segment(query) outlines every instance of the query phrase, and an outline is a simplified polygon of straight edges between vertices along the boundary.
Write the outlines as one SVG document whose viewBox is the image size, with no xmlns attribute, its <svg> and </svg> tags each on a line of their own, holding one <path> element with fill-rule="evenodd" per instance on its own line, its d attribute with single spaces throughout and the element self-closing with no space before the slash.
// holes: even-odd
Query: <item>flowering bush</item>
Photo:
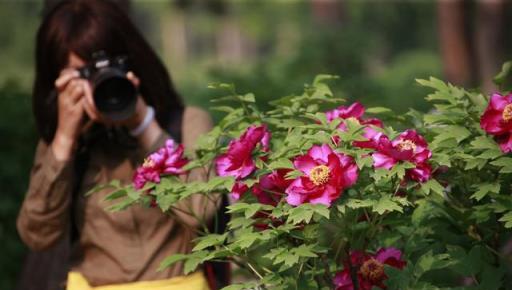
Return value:
<svg viewBox="0 0 512 290">
<path fill-rule="evenodd" d="M 334 96 L 325 82 L 336 77 L 321 75 L 299 95 L 288 96 L 271 102 L 272 109 L 266 112 L 259 109 L 252 94 L 239 95 L 231 85 L 219 84 L 213 88 L 227 91 L 229 95 L 216 101 L 237 106 L 224 105 L 213 108 L 227 114 L 212 131 L 201 138 L 188 163 L 181 148 L 172 143 L 149 157 L 135 175 L 134 185 L 114 191 L 109 198 L 124 198 L 112 210 L 120 210 L 135 203 L 156 204 L 165 212 L 173 210 L 173 205 L 194 193 L 206 195 L 230 195 L 233 202 L 227 209 L 232 218 L 225 233 L 204 232 L 196 241 L 192 253 L 173 255 L 161 263 L 164 268 L 182 260 L 187 274 L 208 260 L 232 261 L 255 277 L 246 283 L 231 285 L 225 289 L 408 289 L 504 289 L 512 283 L 508 270 L 512 220 L 512 197 L 509 191 L 512 178 L 512 158 L 508 156 L 512 124 L 511 96 L 494 94 L 490 101 L 482 94 L 466 91 L 433 78 L 417 82 L 434 90 L 427 98 L 433 105 L 432 112 L 425 114 L 412 110 L 401 116 L 383 107 L 365 108 L 361 103 L 339 106 L 346 101 Z M 196 168 L 202 168 L 217 175 L 204 182 L 182 182 L 176 175 Z"/>
</svg>

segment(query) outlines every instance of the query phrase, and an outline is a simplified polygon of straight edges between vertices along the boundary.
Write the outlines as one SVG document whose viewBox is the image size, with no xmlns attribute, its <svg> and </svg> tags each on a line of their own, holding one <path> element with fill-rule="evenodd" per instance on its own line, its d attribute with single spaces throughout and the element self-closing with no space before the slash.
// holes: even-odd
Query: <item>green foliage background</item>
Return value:
<svg viewBox="0 0 512 290">
<path fill-rule="evenodd" d="M 236 64 L 226 64 L 214 57 L 213 42 L 205 42 L 195 47 L 185 66 L 174 66 L 171 60 L 165 58 L 177 87 L 187 103 L 208 107 L 208 100 L 214 96 L 206 89 L 209 82 L 216 81 L 236 83 L 239 92 L 254 92 L 262 104 L 290 92 L 300 92 L 313 75 L 320 73 L 336 74 L 342 76 L 333 89 L 349 100 L 359 100 L 368 106 L 386 106 L 403 113 L 410 107 L 425 111 L 425 90 L 414 83 L 414 78 L 441 77 L 441 65 L 438 49 L 435 20 L 435 4 L 431 2 L 404 2 L 382 3 L 373 1 L 345 2 L 345 19 L 340 25 L 331 26 L 314 22 L 308 2 L 240 1 L 227 1 L 229 8 L 228 15 L 257 46 L 256 56 Z M 0 1 L 0 106 L 0 128 L 1 144 L 0 183 L 2 187 L 0 198 L 0 240 L 3 246 L 0 252 L 0 289 L 13 289 L 26 249 L 21 243 L 15 229 L 15 219 L 26 188 L 36 140 L 30 102 L 31 83 L 33 76 L 33 56 L 35 32 L 40 20 L 42 4 L 34 1 Z M 168 1 L 141 1 L 133 1 L 132 7 L 135 20 L 161 55 L 165 56 L 159 23 L 169 9 L 183 14 L 191 24 L 190 31 L 197 39 L 211 39 L 222 23 L 223 17 L 207 6 L 193 5 L 184 10 Z M 289 32 L 286 50 L 276 46 L 282 36 L 279 29 L 285 27 Z"/>
</svg>

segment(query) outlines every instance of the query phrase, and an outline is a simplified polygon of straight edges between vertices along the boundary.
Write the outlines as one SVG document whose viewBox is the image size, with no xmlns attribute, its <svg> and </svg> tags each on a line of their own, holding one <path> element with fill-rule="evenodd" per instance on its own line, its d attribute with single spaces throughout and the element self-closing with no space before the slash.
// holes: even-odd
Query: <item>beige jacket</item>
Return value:
<svg viewBox="0 0 512 290">
<path fill-rule="evenodd" d="M 169 136 L 164 132 L 150 149 L 123 150 L 104 144 L 91 148 L 90 160 L 81 186 L 79 198 L 72 210 L 81 229 L 79 243 L 73 251 L 73 270 L 81 272 L 93 286 L 148 280 L 164 279 L 182 274 L 183 265 L 179 264 L 157 273 L 158 264 L 167 256 L 176 253 L 189 253 L 192 247 L 191 240 L 196 237 L 195 229 L 199 226 L 195 220 L 177 211 L 169 214 L 163 214 L 160 209 L 134 206 L 120 212 L 112 213 L 104 209 L 110 204 L 103 199 L 111 190 L 104 190 L 86 197 L 82 195 L 97 184 L 105 184 L 116 178 L 126 185 L 130 183 L 135 169 L 149 153 L 162 146 Z M 45 142 L 40 141 L 37 148 L 28 191 L 20 211 L 17 222 L 18 231 L 23 241 L 34 250 L 47 249 L 68 233 L 70 226 L 70 208 L 74 177 L 73 162 L 58 162 Z M 207 112 L 193 107 L 188 107 L 184 110 L 182 125 L 182 141 L 186 150 L 194 148 L 197 138 L 211 129 L 212 122 Z M 212 216 L 216 209 L 215 205 L 198 193 L 179 205 L 186 208 L 191 207 L 196 214 L 205 218 Z M 190 172 L 189 180 L 199 180 L 205 178 L 203 171 Z"/>
</svg>

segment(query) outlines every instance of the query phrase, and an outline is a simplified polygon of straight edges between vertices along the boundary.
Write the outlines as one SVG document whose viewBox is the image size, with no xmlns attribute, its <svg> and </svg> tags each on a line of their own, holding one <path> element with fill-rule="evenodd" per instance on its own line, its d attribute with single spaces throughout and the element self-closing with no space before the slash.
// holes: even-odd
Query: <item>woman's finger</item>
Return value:
<svg viewBox="0 0 512 290">
<path fill-rule="evenodd" d="M 83 106 L 86 113 L 89 117 L 92 120 L 96 122 L 100 121 L 100 117 L 95 110 L 93 106 L 84 98 L 82 101 Z"/>
<path fill-rule="evenodd" d="M 93 96 L 93 94 L 91 86 L 88 81 L 84 80 L 81 81 L 81 82 L 84 89 L 84 93 L 86 100 L 92 107 L 96 108 Z"/>
<path fill-rule="evenodd" d="M 80 101 L 84 94 L 84 90 L 83 86 L 78 83 L 74 83 L 69 87 L 70 92 L 67 94 L 63 94 L 64 99 L 63 101 L 74 105 L 75 104 Z"/>
<path fill-rule="evenodd" d="M 58 91 L 62 91 L 70 81 L 74 79 L 79 77 L 79 72 L 76 70 L 64 70 L 59 77 L 55 82 L 55 87 L 56 87 Z"/>
<path fill-rule="evenodd" d="M 100 121 L 101 119 L 101 115 L 99 111 L 97 109 L 95 105 L 92 93 L 92 89 L 90 85 L 87 80 L 82 80 L 81 83 L 83 87 L 84 91 L 84 107 L 87 113 L 92 120 L 96 121 Z"/>
<path fill-rule="evenodd" d="M 135 75 L 132 71 L 129 71 L 126 75 L 127 79 L 130 80 L 135 87 L 138 88 L 140 84 L 140 79 L 136 76 Z"/>
</svg>

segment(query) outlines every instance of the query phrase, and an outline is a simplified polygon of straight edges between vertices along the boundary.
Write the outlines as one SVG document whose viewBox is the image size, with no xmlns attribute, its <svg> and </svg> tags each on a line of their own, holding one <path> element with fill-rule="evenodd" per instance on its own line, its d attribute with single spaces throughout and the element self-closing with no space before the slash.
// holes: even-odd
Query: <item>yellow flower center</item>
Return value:
<svg viewBox="0 0 512 290">
<path fill-rule="evenodd" d="M 506 105 L 503 111 L 502 115 L 502 119 L 506 122 L 512 120 L 512 104 L 507 104 L 509 105 Z"/>
<path fill-rule="evenodd" d="M 416 145 L 413 141 L 409 140 L 401 140 L 398 145 L 399 150 L 402 151 L 411 150 L 415 151 L 416 149 Z"/>
<path fill-rule="evenodd" d="M 384 278 L 385 274 L 384 269 L 384 265 L 380 262 L 373 258 L 372 258 L 364 262 L 360 268 L 361 275 L 367 280 L 372 281 L 378 281 Z"/>
<path fill-rule="evenodd" d="M 145 158 L 142 166 L 145 168 L 148 168 L 154 166 L 154 161 L 148 158 L 146 158 L 146 160 Z"/>
<path fill-rule="evenodd" d="M 328 167 L 324 165 L 319 165 L 311 169 L 309 176 L 310 180 L 317 186 L 322 185 L 328 182 L 329 178 L 330 172 Z"/>
</svg>

